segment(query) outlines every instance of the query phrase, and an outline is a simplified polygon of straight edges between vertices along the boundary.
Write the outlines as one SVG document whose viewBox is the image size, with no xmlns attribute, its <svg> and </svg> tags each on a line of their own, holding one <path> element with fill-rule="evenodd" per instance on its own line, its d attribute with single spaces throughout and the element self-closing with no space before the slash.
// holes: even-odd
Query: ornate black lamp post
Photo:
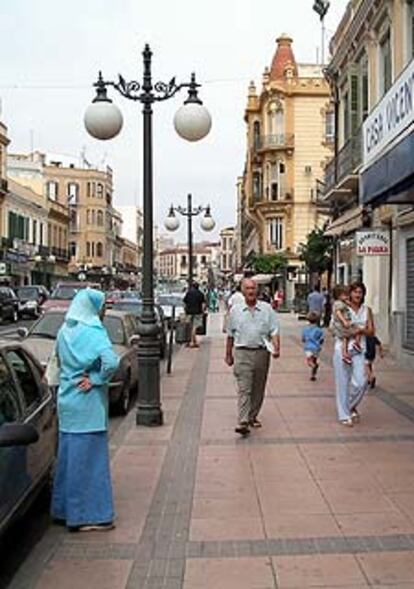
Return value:
<svg viewBox="0 0 414 589">
<path fill-rule="evenodd" d="M 187 208 L 179 206 L 175 207 L 171 205 L 168 216 L 164 223 L 167 230 L 174 231 L 178 229 L 179 225 L 179 220 L 175 214 L 176 212 L 183 216 L 187 217 L 188 225 L 188 253 L 189 257 L 188 276 L 188 286 L 190 287 L 193 281 L 193 246 L 192 223 L 192 218 L 204 212 L 206 214 L 201 221 L 201 228 L 207 231 L 213 230 L 215 226 L 215 222 L 211 215 L 210 209 L 210 205 L 193 208 L 192 203 L 192 195 L 188 193 L 187 200 Z"/>
<path fill-rule="evenodd" d="M 100 72 L 96 84 L 96 96 L 86 112 L 84 120 L 87 131 L 95 138 L 103 140 L 110 139 L 117 135 L 121 129 L 123 121 L 121 112 L 107 96 L 107 88 L 111 86 L 127 99 L 140 102 L 143 106 L 143 201 L 144 223 L 143 246 L 143 310 L 139 330 L 140 339 L 138 352 L 139 364 L 139 379 L 138 404 L 136 421 L 138 425 L 156 426 L 163 424 L 163 416 L 160 399 L 160 383 L 158 331 L 154 309 L 153 274 L 153 173 L 152 116 L 154 103 L 170 99 L 179 91 L 184 88 L 188 89 L 188 96 L 183 105 L 175 114 L 174 125 L 177 132 L 181 137 L 190 141 L 198 141 L 207 135 L 211 127 L 211 117 L 198 96 L 199 85 L 193 73 L 189 82 L 177 84 L 174 77 L 169 83 L 159 82 L 153 84 L 151 67 L 152 55 L 150 47 L 146 45 L 143 52 L 143 78 L 142 83 L 135 81 L 126 82 L 120 74 L 117 82 L 105 81 Z"/>
</svg>

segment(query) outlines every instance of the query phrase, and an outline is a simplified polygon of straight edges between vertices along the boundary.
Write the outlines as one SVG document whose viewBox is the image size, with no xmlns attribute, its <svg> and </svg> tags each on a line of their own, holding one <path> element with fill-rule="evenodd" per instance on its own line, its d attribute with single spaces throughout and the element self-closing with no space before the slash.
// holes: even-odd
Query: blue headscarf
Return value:
<svg viewBox="0 0 414 589">
<path fill-rule="evenodd" d="M 104 304 L 105 296 L 103 292 L 95 289 L 87 288 L 82 288 L 75 296 L 65 316 L 65 323 L 69 328 L 79 323 L 90 326 L 100 326 L 102 325 L 99 314 Z"/>
</svg>

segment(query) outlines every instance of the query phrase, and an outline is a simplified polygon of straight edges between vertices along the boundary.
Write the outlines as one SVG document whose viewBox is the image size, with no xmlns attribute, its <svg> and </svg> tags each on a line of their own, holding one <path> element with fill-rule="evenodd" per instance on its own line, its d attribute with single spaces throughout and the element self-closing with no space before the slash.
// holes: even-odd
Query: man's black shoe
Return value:
<svg viewBox="0 0 414 589">
<path fill-rule="evenodd" d="M 243 422 L 235 428 L 235 432 L 239 434 L 244 437 L 250 434 L 250 429 L 248 423 Z"/>
</svg>

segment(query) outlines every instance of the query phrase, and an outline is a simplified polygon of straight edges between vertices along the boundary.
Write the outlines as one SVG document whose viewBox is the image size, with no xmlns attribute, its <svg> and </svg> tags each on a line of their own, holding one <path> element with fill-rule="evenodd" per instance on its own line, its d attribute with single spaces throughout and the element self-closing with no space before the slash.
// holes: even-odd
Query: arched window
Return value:
<svg viewBox="0 0 414 589">
<path fill-rule="evenodd" d="M 91 224 L 91 214 L 90 209 L 87 209 L 87 223 L 88 225 Z"/>
<path fill-rule="evenodd" d="M 253 199 L 254 201 L 258 201 L 262 199 L 262 177 L 260 172 L 254 172 L 253 175 Z"/>
<path fill-rule="evenodd" d="M 94 257 L 95 257 L 95 242 L 91 242 L 91 256 Z"/>
<path fill-rule="evenodd" d="M 96 253 L 97 257 L 102 257 L 103 255 L 103 246 L 101 242 L 98 242 L 96 245 Z"/>
<path fill-rule="evenodd" d="M 101 227 L 103 226 L 104 222 L 103 212 L 100 210 L 98 210 L 97 213 L 97 225 Z"/>
<path fill-rule="evenodd" d="M 260 123 L 259 121 L 255 121 L 253 125 L 253 145 L 256 150 L 260 147 L 260 140 L 261 128 Z"/>
<path fill-rule="evenodd" d="M 96 190 L 96 192 L 97 198 L 103 198 L 104 188 L 102 183 L 97 183 Z"/>
</svg>

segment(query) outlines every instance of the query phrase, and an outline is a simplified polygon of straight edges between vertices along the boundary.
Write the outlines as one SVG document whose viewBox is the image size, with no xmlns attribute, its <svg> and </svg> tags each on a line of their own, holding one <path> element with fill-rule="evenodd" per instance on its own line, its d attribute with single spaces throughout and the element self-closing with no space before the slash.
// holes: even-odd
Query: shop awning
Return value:
<svg viewBox="0 0 414 589">
<path fill-rule="evenodd" d="M 414 129 L 396 145 L 371 165 L 362 171 L 360 178 L 360 202 L 365 205 L 396 204 L 414 203 Z"/>
<path fill-rule="evenodd" d="M 361 227 L 361 220 L 362 206 L 359 205 L 346 212 L 338 218 L 333 221 L 327 229 L 324 234 L 326 236 L 335 237 L 355 231 Z"/>
</svg>

